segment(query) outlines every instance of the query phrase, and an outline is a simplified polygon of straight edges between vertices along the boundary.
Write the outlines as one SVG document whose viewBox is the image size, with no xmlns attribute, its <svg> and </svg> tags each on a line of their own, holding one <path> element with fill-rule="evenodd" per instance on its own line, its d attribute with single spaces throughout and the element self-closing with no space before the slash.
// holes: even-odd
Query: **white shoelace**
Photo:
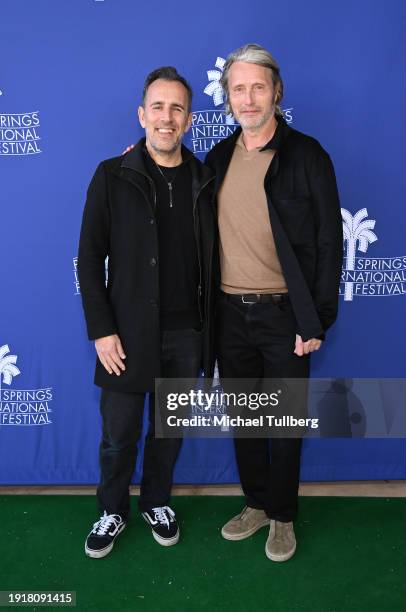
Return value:
<svg viewBox="0 0 406 612">
<path fill-rule="evenodd" d="M 163 506 L 165 507 L 158 507 L 152 508 L 153 513 L 154 511 L 154 516 L 155 520 L 159 522 L 160 524 L 167 525 L 168 529 L 169 527 L 169 521 L 168 514 L 172 519 L 175 515 L 174 512 L 167 506 Z"/>
<path fill-rule="evenodd" d="M 107 534 L 112 536 L 116 534 L 122 521 L 120 515 L 113 514 L 107 515 L 105 510 L 104 513 L 100 520 L 94 523 L 92 533 L 98 535 L 102 536 Z M 111 531 L 109 531 L 112 526 L 115 528 Z"/>
</svg>

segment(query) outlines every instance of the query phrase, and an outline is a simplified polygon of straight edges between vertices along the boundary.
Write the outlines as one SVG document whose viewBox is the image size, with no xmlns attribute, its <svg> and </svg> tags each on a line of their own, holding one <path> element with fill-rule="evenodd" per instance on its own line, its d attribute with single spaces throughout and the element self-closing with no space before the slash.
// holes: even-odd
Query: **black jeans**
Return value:
<svg viewBox="0 0 406 612">
<path fill-rule="evenodd" d="M 137 457 L 137 444 L 142 432 L 145 393 L 125 393 L 102 390 L 100 407 L 103 424 L 102 439 L 100 447 L 100 456 L 101 478 L 97 493 L 99 509 L 102 514 L 105 509 L 108 514 L 118 514 L 127 519 L 130 512 L 129 488 Z M 164 506 L 169 503 L 174 466 L 182 443 L 182 439 L 158 439 L 154 438 L 155 422 L 154 414 L 155 398 L 151 392 L 149 400 L 149 427 L 145 443 L 142 481 L 138 508 L 142 511 L 152 507 Z M 194 378 L 198 376 L 201 364 L 202 348 L 202 333 L 192 329 L 163 332 L 161 356 L 162 378 Z"/>
<path fill-rule="evenodd" d="M 310 360 L 309 355 L 300 357 L 294 354 L 296 330 L 296 322 L 289 299 L 276 305 L 272 302 L 248 305 L 232 302 L 222 293 L 217 306 L 216 320 L 217 334 L 217 351 L 220 377 L 225 378 L 295 378 L 308 379 Z M 297 514 L 301 443 L 300 438 L 234 438 L 237 464 L 242 487 L 248 507 L 264 509 L 270 519 L 286 522 L 294 520 Z"/>
</svg>

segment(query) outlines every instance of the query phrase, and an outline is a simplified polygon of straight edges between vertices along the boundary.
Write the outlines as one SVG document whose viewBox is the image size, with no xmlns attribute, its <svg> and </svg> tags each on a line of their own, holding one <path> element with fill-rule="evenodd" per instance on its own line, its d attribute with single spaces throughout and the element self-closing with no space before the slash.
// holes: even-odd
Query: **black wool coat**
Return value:
<svg viewBox="0 0 406 612">
<path fill-rule="evenodd" d="M 78 260 L 78 273 L 89 340 L 115 334 L 120 337 L 126 356 L 126 371 L 119 376 L 107 372 L 97 358 L 95 384 L 106 389 L 127 392 L 146 392 L 154 389 L 154 377 L 159 377 L 161 372 L 160 362 L 161 340 L 159 309 L 159 248 L 155 213 L 156 197 L 154 184 L 146 169 L 143 154 L 144 138 L 128 154 L 103 161 L 98 166 L 88 189 L 81 230 Z M 182 146 L 182 159 L 187 160 L 191 167 L 194 216 L 194 226 L 199 255 L 201 286 L 199 293 L 204 326 L 203 370 L 210 376 L 213 366 L 213 268 L 217 250 L 215 213 L 211 199 L 214 174 Z M 108 255 L 108 282 L 105 286 L 105 260 Z"/>
<path fill-rule="evenodd" d="M 278 125 L 273 137 L 263 149 L 276 149 L 275 153 L 264 180 L 270 220 L 277 250 L 297 322 L 297 331 L 304 341 L 314 337 L 324 338 L 324 333 L 336 319 L 338 307 L 338 296 L 343 254 L 342 220 L 334 170 L 330 157 L 317 140 L 289 127 L 282 117 L 278 117 Z M 216 174 L 215 195 L 219 191 L 228 169 L 241 128 L 238 128 L 232 135 L 218 144 L 208 153 L 205 162 Z"/>
</svg>

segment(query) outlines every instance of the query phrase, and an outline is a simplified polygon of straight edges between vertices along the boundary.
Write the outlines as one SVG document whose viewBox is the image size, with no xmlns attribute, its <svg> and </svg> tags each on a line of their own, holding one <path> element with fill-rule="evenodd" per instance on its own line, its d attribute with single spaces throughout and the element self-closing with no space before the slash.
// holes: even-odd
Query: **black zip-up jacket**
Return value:
<svg viewBox="0 0 406 612">
<path fill-rule="evenodd" d="M 78 260 L 78 273 L 89 339 L 95 339 L 114 334 L 119 334 L 126 356 L 126 371 L 119 376 L 107 372 L 97 358 L 95 384 L 103 388 L 127 392 L 145 392 L 154 390 L 154 378 L 160 376 L 161 332 L 159 318 L 159 247 L 155 213 L 156 197 L 154 184 L 146 169 L 143 153 L 144 138 L 128 154 L 100 162 L 88 189 L 81 230 Z M 203 370 L 210 376 L 213 366 L 213 263 L 217 249 L 215 213 L 211 204 L 212 172 L 182 146 L 182 159 L 189 159 L 192 176 L 192 189 L 195 233 L 197 242 L 201 283 L 200 303 L 204 326 Z M 105 260 L 108 255 L 108 282 L 105 286 Z"/>
<path fill-rule="evenodd" d="M 324 338 L 324 333 L 336 319 L 338 307 L 338 295 L 343 253 L 342 219 L 334 170 L 330 157 L 317 140 L 289 127 L 282 117 L 277 117 L 278 125 L 273 137 L 263 148 L 276 150 L 264 181 L 270 220 L 277 250 L 297 322 L 297 331 L 304 341 L 314 337 Z M 215 194 L 219 191 L 225 177 L 241 128 L 238 128 L 232 135 L 215 146 L 208 154 L 205 163 L 216 173 Z"/>
</svg>

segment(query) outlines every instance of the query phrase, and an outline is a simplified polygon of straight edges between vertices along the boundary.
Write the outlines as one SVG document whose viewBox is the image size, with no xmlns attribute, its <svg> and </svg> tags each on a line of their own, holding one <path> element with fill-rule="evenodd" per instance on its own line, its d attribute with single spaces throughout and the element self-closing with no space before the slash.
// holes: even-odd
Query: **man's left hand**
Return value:
<svg viewBox="0 0 406 612">
<path fill-rule="evenodd" d="M 304 343 L 300 335 L 296 335 L 295 349 L 294 352 L 296 355 L 301 356 L 308 354 L 312 352 L 320 349 L 322 342 L 321 340 L 314 338 L 310 339 Z"/>
</svg>

